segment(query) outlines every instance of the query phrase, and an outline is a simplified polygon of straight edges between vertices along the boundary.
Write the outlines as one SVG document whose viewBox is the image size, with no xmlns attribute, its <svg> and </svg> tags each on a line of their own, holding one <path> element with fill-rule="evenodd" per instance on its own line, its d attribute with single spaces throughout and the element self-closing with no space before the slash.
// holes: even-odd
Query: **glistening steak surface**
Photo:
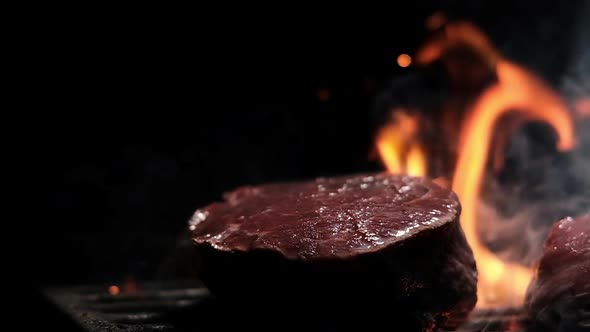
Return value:
<svg viewBox="0 0 590 332">
<path fill-rule="evenodd" d="M 453 221 L 459 213 L 459 204 L 454 194 L 424 179 L 408 177 L 394 177 L 381 174 L 355 177 L 323 178 L 308 182 L 287 184 L 272 184 L 255 187 L 244 187 L 225 195 L 226 202 L 213 204 L 195 214 L 192 221 L 194 241 L 201 244 L 207 243 L 220 251 L 266 249 L 276 251 L 291 259 L 312 259 L 336 257 L 344 258 L 364 253 L 377 251 L 384 247 L 393 245 L 426 229 L 432 229 Z"/>
<path fill-rule="evenodd" d="M 537 276 L 528 289 L 527 300 L 529 311 L 539 331 L 575 331 L 590 330 L 590 214 L 576 218 L 566 218 L 556 223 L 550 232 L 546 241 L 542 258 L 539 263 Z"/>
<path fill-rule="evenodd" d="M 452 327 L 465 318 L 476 302 L 476 273 L 474 259 L 459 224 L 460 204 L 454 194 L 427 179 L 383 174 L 372 174 L 347 177 L 323 178 L 307 182 L 274 184 L 243 187 L 225 195 L 225 201 L 212 204 L 196 212 L 190 223 L 191 235 L 201 258 L 200 276 L 214 294 L 231 308 L 240 308 L 231 315 L 237 317 L 241 311 L 249 311 L 240 322 L 265 313 L 263 317 L 278 317 L 293 324 L 300 322 L 324 322 L 324 328 L 333 329 L 337 326 L 348 327 L 354 323 L 363 326 L 379 317 L 394 320 L 396 329 L 407 331 L 430 331 L 443 324 Z"/>
</svg>

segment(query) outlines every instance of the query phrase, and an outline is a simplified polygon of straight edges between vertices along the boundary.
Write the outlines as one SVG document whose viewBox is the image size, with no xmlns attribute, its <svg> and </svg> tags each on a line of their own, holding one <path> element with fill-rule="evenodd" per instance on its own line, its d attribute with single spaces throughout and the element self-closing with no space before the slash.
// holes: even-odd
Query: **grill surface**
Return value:
<svg viewBox="0 0 590 332">
<path fill-rule="evenodd" d="M 204 306 L 204 302 L 209 301 L 209 293 L 201 284 L 194 282 L 175 281 L 164 283 L 143 283 L 133 292 L 125 292 L 115 295 L 109 294 L 109 286 L 89 286 L 46 290 L 46 295 L 56 304 L 76 320 L 84 330 L 89 331 L 129 332 L 168 331 L 185 331 L 188 321 L 187 311 Z M 195 310 L 196 317 L 200 311 Z"/>
<path fill-rule="evenodd" d="M 116 295 L 109 294 L 109 286 L 90 286 L 54 289 L 47 290 L 46 295 L 56 304 L 78 322 L 82 329 L 90 332 L 101 331 L 115 332 L 186 331 L 208 330 L 212 327 L 222 327 L 225 320 L 231 320 L 231 315 L 220 320 L 219 309 L 211 298 L 208 291 L 199 283 L 192 281 L 176 281 L 174 282 L 150 283 L 141 284 L 129 292 L 122 292 Z M 463 332 L 524 332 L 526 323 L 523 313 L 518 308 L 492 311 L 475 311 L 468 322 L 457 331 Z M 395 326 L 394 320 L 386 323 L 391 326 Z"/>
</svg>

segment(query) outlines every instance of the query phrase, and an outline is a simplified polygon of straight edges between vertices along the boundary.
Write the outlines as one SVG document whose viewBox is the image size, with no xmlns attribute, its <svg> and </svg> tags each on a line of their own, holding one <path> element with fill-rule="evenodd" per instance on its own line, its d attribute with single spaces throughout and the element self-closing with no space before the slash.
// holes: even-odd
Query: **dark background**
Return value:
<svg viewBox="0 0 590 332">
<path fill-rule="evenodd" d="M 51 18 L 32 34 L 26 61 L 33 72 L 25 78 L 34 89 L 24 102 L 32 107 L 23 114 L 31 117 L 24 135 L 30 136 L 31 148 L 20 152 L 27 161 L 27 179 L 34 179 L 29 195 L 39 198 L 41 203 L 27 207 L 35 250 L 30 277 L 35 285 L 107 283 L 132 276 L 138 279 L 155 279 L 162 261 L 173 252 L 193 210 L 221 197 L 222 193 L 239 185 L 379 170 L 382 166 L 369 158 L 375 128 L 380 117 L 373 109 L 374 97 L 393 81 L 398 83 L 422 75 L 413 68 L 400 68 L 396 63 L 397 54 L 414 52 L 428 34 L 424 26 L 425 17 L 442 8 L 453 19 L 467 19 L 478 24 L 509 57 L 534 69 L 554 85 L 558 85 L 574 54 L 574 25 L 579 19 L 580 2 L 512 2 L 428 1 L 391 4 L 393 9 L 382 9 L 386 16 L 340 14 L 336 7 L 322 14 L 309 9 L 306 15 L 290 11 L 220 12 L 206 10 L 180 13 L 107 10 L 108 14 L 98 16 L 93 10 L 64 18 Z M 445 78 L 436 74 L 432 89 L 445 94 Z M 322 89 L 329 91 L 329 98 L 322 100 L 317 93 Z"/>
</svg>

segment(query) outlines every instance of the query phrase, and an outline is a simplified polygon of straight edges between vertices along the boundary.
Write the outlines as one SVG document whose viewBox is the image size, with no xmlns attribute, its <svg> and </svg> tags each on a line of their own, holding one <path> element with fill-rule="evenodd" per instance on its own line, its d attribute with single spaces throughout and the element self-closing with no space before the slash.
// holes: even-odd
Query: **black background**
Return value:
<svg viewBox="0 0 590 332">
<path fill-rule="evenodd" d="M 155 279 L 160 262 L 174 251 L 178 237 L 186 228 L 186 222 L 195 209 L 221 197 L 221 193 L 240 185 L 379 170 L 382 166 L 368 158 L 378 117 L 372 109 L 373 97 L 392 80 L 402 80 L 417 70 L 397 67 L 396 58 L 399 53 L 413 53 L 428 34 L 424 26 L 425 17 L 442 8 L 453 18 L 470 20 L 480 25 L 509 57 L 526 64 L 552 83 L 558 82 L 571 54 L 571 33 L 579 5 L 574 0 L 566 5 L 549 2 L 503 2 L 427 1 L 418 3 L 391 4 L 391 9 L 345 15 L 335 7 L 323 12 L 310 7 L 303 10 L 238 8 L 177 10 L 101 8 L 48 16 L 31 31 L 22 57 L 24 71 L 19 80 L 29 89 L 20 103 L 20 113 L 25 118 L 26 128 L 18 135 L 29 144 L 19 151 L 28 204 L 23 212 L 35 254 L 25 262 L 30 269 L 20 271 L 36 285 L 107 283 L 132 276 L 139 279 Z M 325 102 L 318 98 L 319 89 L 328 89 L 331 97 Z"/>
<path fill-rule="evenodd" d="M 377 117 L 370 109 L 375 95 L 391 79 L 402 79 L 416 69 L 397 67 L 397 54 L 414 51 L 427 35 L 423 20 L 442 5 L 424 3 L 417 5 L 396 6 L 383 18 L 364 16 L 350 18 L 337 15 L 336 10 L 310 18 L 293 13 L 270 14 L 178 15 L 165 13 L 105 15 L 84 14 L 70 20 L 57 19 L 44 29 L 38 29 L 30 62 L 38 70 L 30 79 L 37 89 L 27 97 L 39 110 L 30 110 L 33 151 L 24 151 L 35 160 L 30 174 L 39 179 L 34 191 L 43 199 L 39 217 L 32 221 L 41 236 L 37 280 L 46 283 L 88 283 L 121 279 L 130 274 L 152 279 L 160 259 L 167 255 L 195 209 L 221 197 L 221 193 L 240 185 L 382 169 L 377 162 L 368 160 Z M 475 21 L 512 57 L 539 71 L 548 80 L 557 81 L 567 64 L 571 31 L 576 7 L 545 3 L 512 5 L 497 4 L 477 5 L 454 2 L 442 4 L 451 17 Z M 318 89 L 330 90 L 330 100 L 323 102 L 318 98 Z"/>
</svg>

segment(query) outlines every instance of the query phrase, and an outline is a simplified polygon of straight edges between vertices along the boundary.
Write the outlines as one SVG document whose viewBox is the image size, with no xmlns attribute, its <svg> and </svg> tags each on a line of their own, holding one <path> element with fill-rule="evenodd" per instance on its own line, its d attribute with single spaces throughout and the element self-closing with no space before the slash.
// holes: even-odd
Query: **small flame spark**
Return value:
<svg viewBox="0 0 590 332">
<path fill-rule="evenodd" d="M 108 287 L 108 291 L 110 295 L 116 295 L 120 294 L 120 289 L 119 287 L 115 285 L 112 285 Z"/>
<path fill-rule="evenodd" d="M 418 131 L 418 118 L 408 113 L 404 110 L 398 110 L 393 113 L 393 118 L 391 122 L 380 130 L 377 138 L 377 142 L 376 146 L 382 161 L 390 172 L 400 174 L 402 173 L 417 176 L 422 176 L 426 175 L 426 158 L 419 144 L 415 139 Z"/>
<path fill-rule="evenodd" d="M 404 68 L 410 66 L 412 62 L 412 59 L 410 55 L 406 54 L 400 54 L 397 58 L 397 63 L 400 67 Z"/>
</svg>

